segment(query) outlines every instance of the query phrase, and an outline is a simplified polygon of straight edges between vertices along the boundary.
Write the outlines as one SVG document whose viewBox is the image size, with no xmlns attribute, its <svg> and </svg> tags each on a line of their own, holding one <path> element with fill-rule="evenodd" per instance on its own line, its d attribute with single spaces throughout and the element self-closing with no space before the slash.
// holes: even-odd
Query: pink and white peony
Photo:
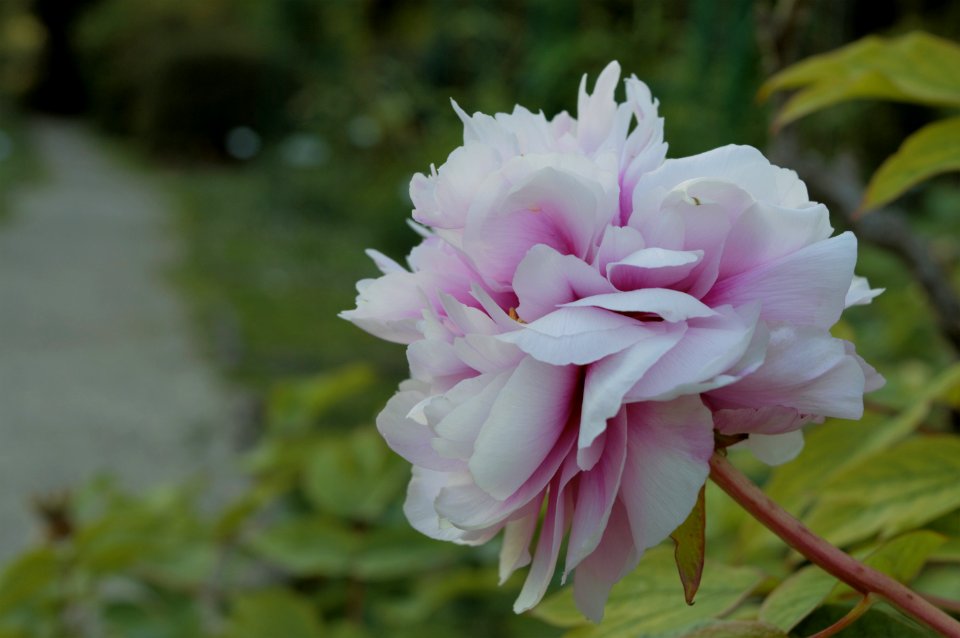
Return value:
<svg viewBox="0 0 960 638">
<path fill-rule="evenodd" d="M 341 315 L 377 337 L 406 344 L 411 374 L 378 418 L 378 428 L 391 447 L 414 465 L 404 512 L 414 527 L 433 538 L 468 544 L 482 544 L 503 531 L 500 579 L 529 564 L 530 569 L 514 610 L 525 611 L 541 600 L 558 564 L 563 537 L 568 537 L 562 575 L 574 574 L 575 599 L 584 614 L 598 621 L 611 586 L 635 567 L 644 550 L 663 541 L 689 514 L 708 475 L 715 433 L 750 435 L 744 444 L 770 464 L 790 460 L 802 447 L 801 425 L 827 417 L 860 418 L 865 394 L 883 381 L 846 343 L 828 332 L 846 306 L 866 302 L 879 293 L 853 274 L 857 241 L 850 232 L 834 236 L 825 206 L 811 202 L 796 173 L 772 165 L 753 147 L 729 146 L 692 157 L 666 161 L 661 119 L 647 87 L 633 76 L 625 81 L 627 102 L 614 101 L 620 68 L 613 62 L 601 74 L 591 95 L 581 83 L 577 120 L 563 112 L 551 120 L 518 107 L 510 114 L 468 116 L 454 105 L 464 124 L 464 142 L 439 169 L 412 179 L 413 217 L 425 238 L 408 259 L 409 270 L 378 253 L 371 253 L 384 276 L 359 282 L 357 308 Z"/>
</svg>

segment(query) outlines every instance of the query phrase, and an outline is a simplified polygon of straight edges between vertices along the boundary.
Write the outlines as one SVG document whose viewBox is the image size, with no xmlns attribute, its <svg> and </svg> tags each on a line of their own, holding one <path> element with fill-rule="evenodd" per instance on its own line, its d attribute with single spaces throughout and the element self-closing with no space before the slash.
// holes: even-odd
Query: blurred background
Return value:
<svg viewBox="0 0 960 638">
<path fill-rule="evenodd" d="M 449 98 L 471 111 L 510 111 L 516 102 L 550 115 L 574 108 L 580 76 L 594 77 L 612 58 L 650 85 L 665 118 L 671 158 L 731 143 L 769 147 L 772 106 L 754 99 L 763 79 L 787 64 L 871 34 L 894 35 L 917 29 L 960 40 L 960 4 L 949 0 L 723 0 L 482 1 L 304 0 L 5 0 L 0 5 L 0 431 L 4 438 L 0 554 L 9 565 L 0 589 L 0 636 L 303 636 L 558 635 L 558 630 L 509 610 L 520 581 L 496 588 L 495 547 L 468 550 L 431 543 L 407 528 L 400 510 L 408 469 L 381 445 L 371 423 L 407 368 L 402 348 L 378 342 L 335 316 L 353 305 L 355 280 L 375 274 L 362 249 L 372 247 L 400 260 L 418 238 L 403 222 L 411 207 L 406 188 L 413 173 L 441 164 L 463 135 Z M 855 309 L 840 327 L 891 381 L 877 401 L 898 408 L 956 355 L 939 332 L 924 294 L 895 255 L 866 243 L 858 269 L 888 291 L 869 310 Z M 788 127 L 792 141 L 827 158 L 848 153 L 865 177 L 912 132 L 938 115 L 932 108 L 872 102 L 841 105 Z M 913 229 L 960 282 L 960 183 L 955 175 L 938 178 L 901 201 Z"/>
</svg>

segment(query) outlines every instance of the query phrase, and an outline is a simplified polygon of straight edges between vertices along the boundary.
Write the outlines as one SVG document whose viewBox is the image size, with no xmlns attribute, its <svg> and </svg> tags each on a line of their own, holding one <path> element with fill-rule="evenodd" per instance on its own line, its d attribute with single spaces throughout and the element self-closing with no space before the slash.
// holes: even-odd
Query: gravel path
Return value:
<svg viewBox="0 0 960 638">
<path fill-rule="evenodd" d="M 45 178 L 14 193 L 11 216 L 0 228 L 0 562 L 41 536 L 31 505 L 31 498 L 71 487 L 103 471 L 118 476 L 122 486 L 140 489 L 160 481 L 202 474 L 224 487 L 230 480 L 232 428 L 227 391 L 198 350 L 183 304 L 167 279 L 178 253 L 164 199 L 144 178 L 117 165 L 102 153 L 93 137 L 73 123 L 39 119 L 30 125 L 32 140 L 46 169 Z"/>
</svg>

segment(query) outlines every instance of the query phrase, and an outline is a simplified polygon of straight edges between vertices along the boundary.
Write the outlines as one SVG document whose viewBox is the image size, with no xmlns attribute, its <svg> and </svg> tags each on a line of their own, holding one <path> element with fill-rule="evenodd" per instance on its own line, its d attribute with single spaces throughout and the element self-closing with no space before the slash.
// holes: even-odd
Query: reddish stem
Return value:
<svg viewBox="0 0 960 638">
<path fill-rule="evenodd" d="M 872 594 L 885 600 L 912 617 L 948 638 L 960 638 L 960 622 L 896 580 L 861 563 L 813 533 L 800 522 L 778 505 L 719 453 L 714 453 L 710 461 L 712 480 L 750 514 L 809 560 L 848 585 L 866 596 Z"/>
</svg>

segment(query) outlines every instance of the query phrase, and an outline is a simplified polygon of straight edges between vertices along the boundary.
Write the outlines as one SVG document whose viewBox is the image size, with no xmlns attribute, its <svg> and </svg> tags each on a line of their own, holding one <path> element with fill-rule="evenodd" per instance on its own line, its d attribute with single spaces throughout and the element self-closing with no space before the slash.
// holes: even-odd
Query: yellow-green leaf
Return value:
<svg viewBox="0 0 960 638">
<path fill-rule="evenodd" d="M 865 539 L 877 533 L 888 536 L 918 527 L 960 507 L 960 436 L 924 436 L 907 440 L 894 447 L 868 457 L 834 476 L 824 488 L 820 499 L 806 520 L 809 526 L 835 544 L 845 545 Z"/>
<path fill-rule="evenodd" d="M 801 569 L 783 581 L 763 602 L 759 615 L 760 620 L 788 632 L 819 606 L 830 594 L 838 580 L 814 564 Z"/>
<path fill-rule="evenodd" d="M 867 187 L 861 208 L 862 212 L 875 209 L 897 198 L 910 188 L 927 179 L 941 173 L 960 170 L 960 117 L 954 117 L 927 125 L 907 138 L 895 154 L 888 157 L 872 177 Z"/>
<path fill-rule="evenodd" d="M 697 605 L 689 606 L 685 603 L 682 585 L 676 581 L 673 554 L 669 547 L 661 546 L 648 551 L 636 569 L 613 588 L 606 607 L 604 621 L 598 625 L 581 624 L 566 634 L 571 638 L 615 638 L 640 635 L 652 638 L 681 635 L 704 625 L 734 608 L 759 585 L 763 577 L 758 571 L 745 567 L 736 567 L 708 562 L 704 570 Z M 559 617 L 567 627 L 572 619 L 572 596 L 565 590 L 548 599 L 533 611 L 534 615 L 548 622 Z"/>
<path fill-rule="evenodd" d="M 762 87 L 759 96 L 764 99 L 777 90 L 801 89 L 787 101 L 775 120 L 775 126 L 782 126 L 813 112 L 834 104 L 855 99 L 874 98 L 913 102 L 938 106 L 960 106 L 960 76 L 956 71 L 960 66 L 960 45 L 919 31 L 892 39 L 871 36 L 831 52 L 811 57 L 787 68 L 771 77 Z"/>
<path fill-rule="evenodd" d="M 913 532 L 906 533 L 890 540 L 864 558 L 864 562 L 869 566 L 890 576 L 901 582 L 907 583 L 914 579 L 934 552 L 946 542 L 947 538 L 941 534 L 927 530 L 918 530 Z"/>
<path fill-rule="evenodd" d="M 911 406 L 892 419 L 869 413 L 858 423 L 847 421 L 829 421 L 823 425 L 809 427 L 805 435 L 806 440 L 804 450 L 797 459 L 774 469 L 764 490 L 772 499 L 795 515 L 801 515 L 822 491 L 824 485 L 840 472 L 859 463 L 866 457 L 888 448 L 912 433 L 928 416 L 934 403 L 960 387 L 960 364 L 947 368 L 928 384 L 926 389 Z M 743 525 L 741 538 L 744 546 L 752 548 L 778 546 L 783 543 L 758 523 L 751 520 Z"/>
<path fill-rule="evenodd" d="M 758 621 L 734 620 L 724 620 L 715 622 L 684 635 L 683 638 L 787 638 L 788 635 L 776 627 L 766 623 Z"/>
<path fill-rule="evenodd" d="M 688 605 L 692 605 L 701 581 L 704 563 L 705 547 L 705 487 L 701 487 L 696 504 L 687 519 L 670 535 L 675 544 L 675 550 L 674 555 L 677 568 L 684 590 L 685 599 Z"/>
</svg>

